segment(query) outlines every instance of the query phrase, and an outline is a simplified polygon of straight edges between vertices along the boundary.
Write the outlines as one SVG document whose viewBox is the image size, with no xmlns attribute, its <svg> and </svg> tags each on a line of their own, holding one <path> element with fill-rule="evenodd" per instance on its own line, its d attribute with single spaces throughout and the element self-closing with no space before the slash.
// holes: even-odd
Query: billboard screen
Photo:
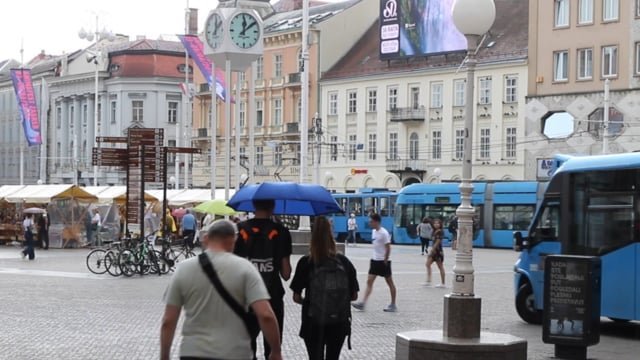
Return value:
<svg viewBox="0 0 640 360">
<path fill-rule="evenodd" d="M 380 32 L 380 59 L 387 59 L 422 56 L 433 54 L 465 50 L 467 43 L 464 35 L 459 32 L 453 23 L 451 11 L 454 0 L 380 0 L 380 14 L 379 18 Z"/>
</svg>

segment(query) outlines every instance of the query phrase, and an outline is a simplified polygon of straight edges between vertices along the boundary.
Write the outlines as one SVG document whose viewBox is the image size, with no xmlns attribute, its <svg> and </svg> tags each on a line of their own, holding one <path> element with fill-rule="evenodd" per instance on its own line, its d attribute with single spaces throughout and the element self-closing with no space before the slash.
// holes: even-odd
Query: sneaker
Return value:
<svg viewBox="0 0 640 360">
<path fill-rule="evenodd" d="M 429 281 L 427 281 L 423 284 L 427 287 L 432 287 L 432 283 Z"/>
<path fill-rule="evenodd" d="M 353 308 L 360 310 L 364 310 L 365 308 L 365 304 L 362 302 L 356 302 L 351 304 Z"/>
<path fill-rule="evenodd" d="M 437 288 L 446 288 L 446 285 L 444 284 L 440 284 L 435 286 Z"/>
<path fill-rule="evenodd" d="M 385 312 L 396 312 L 397 310 L 397 306 L 395 304 L 391 304 L 387 306 L 382 310 Z"/>
</svg>

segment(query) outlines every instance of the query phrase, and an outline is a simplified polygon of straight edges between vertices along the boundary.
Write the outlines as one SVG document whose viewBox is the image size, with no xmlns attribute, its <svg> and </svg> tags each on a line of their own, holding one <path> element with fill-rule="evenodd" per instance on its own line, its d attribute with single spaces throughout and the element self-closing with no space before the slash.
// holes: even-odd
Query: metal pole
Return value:
<svg viewBox="0 0 640 360">
<path fill-rule="evenodd" d="M 321 153 L 322 129 L 322 120 L 323 119 L 319 118 L 317 111 L 314 117 L 314 125 L 316 137 L 316 156 L 314 170 L 314 183 L 319 184 L 321 183 L 320 175 Z"/>
<path fill-rule="evenodd" d="M 23 136 L 19 136 L 19 147 L 20 151 L 19 168 L 19 179 L 20 185 L 24 185 L 24 141 Z M 20 68 L 24 70 L 24 53 L 23 38 L 21 42 L 20 57 L 21 55 Z"/>
<path fill-rule="evenodd" d="M 604 86 L 604 106 L 603 131 L 602 154 L 608 154 L 608 147 L 609 125 L 610 98 L 610 80 L 606 78 Z"/>
<path fill-rule="evenodd" d="M 250 90 L 249 95 L 249 99 L 247 109 L 248 118 L 249 140 L 249 152 L 252 156 L 248 156 L 249 170 L 248 177 L 249 181 L 255 181 L 251 178 L 255 176 L 255 158 L 252 153 L 255 151 L 255 132 L 256 120 L 255 91 L 255 86 L 257 67 L 257 62 L 253 60 L 251 67 L 251 74 L 249 88 Z"/>
<path fill-rule="evenodd" d="M 467 56 L 467 75 L 465 107 L 465 127 L 464 152 L 462 174 L 462 181 L 459 187 L 461 194 L 461 203 L 456 212 L 458 219 L 458 249 L 455 257 L 453 289 L 451 294 L 459 296 L 474 296 L 474 271 L 472 261 L 473 218 L 475 214 L 471 201 L 471 197 L 473 189 L 472 180 L 472 151 L 474 108 L 474 88 L 475 68 L 477 61 L 475 52 L 480 36 L 474 35 L 466 35 L 468 45 Z"/>
<path fill-rule="evenodd" d="M 227 89 L 226 88 L 225 105 L 225 170 L 224 174 L 225 178 L 225 200 L 229 200 L 230 176 L 230 162 L 231 152 L 230 148 L 231 136 L 231 123 L 230 119 L 231 115 L 231 65 L 230 60 L 226 60 L 226 66 L 225 73 Z"/>
<path fill-rule="evenodd" d="M 95 57 L 94 62 L 95 66 L 94 97 L 94 141 L 97 145 L 99 154 L 100 142 L 95 142 L 96 137 L 100 136 L 100 127 L 101 125 L 98 117 L 99 117 L 98 109 L 99 97 L 98 93 L 99 89 L 99 63 L 98 58 L 100 54 L 98 51 L 99 33 L 99 19 L 96 14 L 96 28 L 95 35 L 96 39 L 95 46 Z M 94 166 L 94 182 L 93 180 L 94 186 L 98 186 L 98 166 Z"/>
<path fill-rule="evenodd" d="M 300 183 L 304 183 L 306 179 L 308 143 L 308 112 L 309 90 L 308 55 L 309 20 L 309 0 L 303 0 L 302 40 L 302 45 L 301 54 L 303 61 L 303 67 L 301 77 L 301 108 L 300 131 L 300 139 L 301 143 L 300 150 L 300 169 L 299 173 L 300 179 Z"/>
<path fill-rule="evenodd" d="M 185 51 L 185 85 L 187 94 L 186 99 L 185 110 L 184 108 L 185 120 L 183 126 L 184 133 L 185 139 L 185 146 L 191 147 L 190 120 L 190 108 L 190 98 L 189 75 L 189 55 L 187 51 Z M 184 189 L 188 189 L 189 181 L 189 158 L 190 154 L 186 153 L 184 155 Z M 189 4 L 188 0 L 187 1 L 187 6 L 185 10 L 185 34 L 189 34 L 189 21 L 190 15 Z"/>
<path fill-rule="evenodd" d="M 240 179 L 240 170 L 241 172 L 240 163 L 241 165 L 240 152 L 241 128 L 239 119 L 240 119 L 241 90 L 242 85 L 240 79 L 240 74 L 243 72 L 238 71 L 236 75 L 236 93 L 235 114 L 234 118 L 235 124 L 235 130 L 236 134 L 235 139 L 235 152 L 236 156 L 235 169 L 235 188 L 236 192 L 239 189 L 241 180 Z M 246 111 L 245 113 L 245 120 L 246 118 Z"/>
<path fill-rule="evenodd" d="M 210 107 L 211 111 L 210 118 L 211 138 L 210 143 L 210 155 L 211 159 L 210 162 L 211 176 L 210 180 L 211 188 L 211 198 L 215 200 L 216 180 L 216 168 L 217 164 L 216 157 L 216 148 L 217 126 L 216 120 L 217 112 L 216 76 L 215 69 L 215 64 L 212 60 L 212 70 L 211 68 L 212 77 L 210 82 L 211 84 L 210 88 L 211 92 L 211 102 Z"/>
</svg>

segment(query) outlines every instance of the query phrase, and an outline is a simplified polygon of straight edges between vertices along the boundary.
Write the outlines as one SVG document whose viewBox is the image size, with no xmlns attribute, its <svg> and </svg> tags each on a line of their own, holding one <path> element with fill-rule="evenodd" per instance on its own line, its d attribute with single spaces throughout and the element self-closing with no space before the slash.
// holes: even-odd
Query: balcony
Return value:
<svg viewBox="0 0 640 360">
<path fill-rule="evenodd" d="M 208 138 L 209 134 L 208 128 L 198 128 L 193 130 L 193 140 L 203 139 Z"/>
<path fill-rule="evenodd" d="M 394 122 L 415 121 L 424 122 L 426 115 L 426 109 L 422 106 L 419 107 L 394 108 L 390 110 L 390 121 Z"/>
<path fill-rule="evenodd" d="M 299 134 L 299 123 L 297 122 L 286 123 L 286 134 Z"/>
<path fill-rule="evenodd" d="M 300 85 L 301 83 L 301 73 L 299 72 L 295 73 L 291 73 L 287 75 L 287 77 L 286 84 L 290 86 L 291 85 Z"/>
<path fill-rule="evenodd" d="M 198 85 L 198 95 L 202 95 L 210 93 L 211 91 L 210 87 L 208 83 L 202 83 Z"/>
<path fill-rule="evenodd" d="M 426 172 L 427 166 L 427 160 L 415 159 L 387 159 L 386 164 L 386 170 L 390 172 L 407 172 L 422 173 Z"/>
</svg>

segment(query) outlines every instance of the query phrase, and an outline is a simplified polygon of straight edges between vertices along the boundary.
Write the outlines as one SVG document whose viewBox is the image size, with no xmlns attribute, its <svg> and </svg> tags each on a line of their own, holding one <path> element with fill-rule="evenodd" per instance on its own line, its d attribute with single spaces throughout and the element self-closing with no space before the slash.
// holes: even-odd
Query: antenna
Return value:
<svg viewBox="0 0 640 360">
<path fill-rule="evenodd" d="M 20 56 L 20 67 L 23 68 L 24 66 L 24 38 L 21 38 Z"/>
</svg>

